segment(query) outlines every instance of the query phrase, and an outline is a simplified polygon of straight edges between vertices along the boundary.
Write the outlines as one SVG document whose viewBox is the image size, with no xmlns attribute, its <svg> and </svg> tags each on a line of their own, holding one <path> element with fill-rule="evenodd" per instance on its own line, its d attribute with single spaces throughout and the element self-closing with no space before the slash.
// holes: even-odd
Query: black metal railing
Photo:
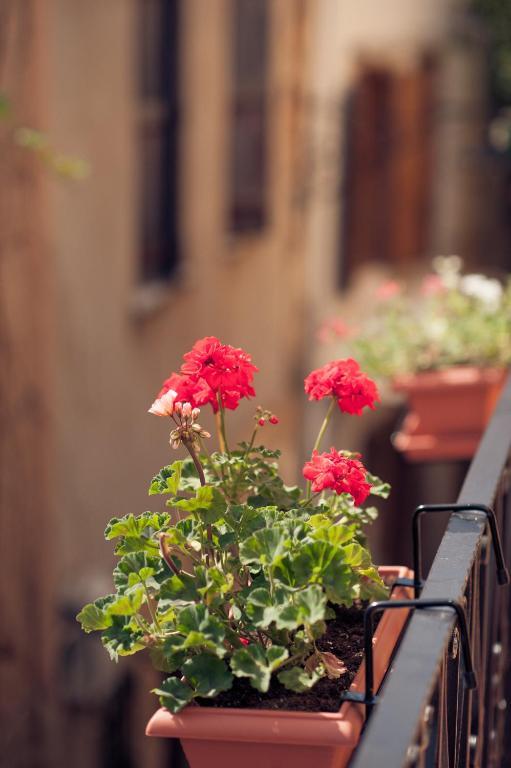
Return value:
<svg viewBox="0 0 511 768">
<path fill-rule="evenodd" d="M 485 508 L 493 509 L 502 544 L 504 562 L 511 563 L 511 504 L 510 481 L 511 419 L 511 381 L 510 377 L 469 470 L 427 578 L 422 584 L 416 584 L 416 596 L 421 600 L 457 602 L 465 609 L 477 687 L 473 690 L 464 682 L 465 662 L 461 648 L 458 615 L 448 608 L 436 607 L 414 611 L 385 681 L 373 706 L 361 743 L 352 760 L 351 768 L 503 768 L 511 764 L 511 739 L 507 709 L 511 696 L 511 679 L 508 669 L 510 633 L 509 624 L 510 592 L 501 556 L 495 561 L 496 533 L 489 524 Z M 427 525 L 427 515 L 422 515 L 422 524 Z M 402 523 L 407 527 L 411 529 L 411 521 Z"/>
</svg>

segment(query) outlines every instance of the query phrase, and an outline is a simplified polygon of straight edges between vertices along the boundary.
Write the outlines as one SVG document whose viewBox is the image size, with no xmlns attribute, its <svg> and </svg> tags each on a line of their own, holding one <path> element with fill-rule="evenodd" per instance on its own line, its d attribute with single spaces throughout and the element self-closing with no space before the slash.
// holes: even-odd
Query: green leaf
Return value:
<svg viewBox="0 0 511 768">
<path fill-rule="evenodd" d="M 255 447 L 244 441 L 238 444 L 241 449 L 240 454 L 243 455 L 248 452 L 250 453 L 257 454 L 266 458 L 279 459 L 282 454 L 281 450 L 275 449 L 271 449 L 267 448 L 263 445 Z"/>
<path fill-rule="evenodd" d="M 112 518 L 107 525 L 105 532 L 105 539 L 110 540 L 120 536 L 126 536 L 139 537 L 143 531 L 150 527 L 153 530 L 159 530 L 168 524 L 170 517 L 168 513 L 161 514 L 149 512 L 145 512 L 137 517 L 130 513 L 122 518 Z"/>
<path fill-rule="evenodd" d="M 182 671 L 187 680 L 193 688 L 196 696 L 211 698 L 217 696 L 220 692 L 231 689 L 233 677 L 226 664 L 218 658 L 208 653 L 202 653 L 187 660 L 183 666 Z"/>
<path fill-rule="evenodd" d="M 119 616 L 112 616 L 112 624 L 102 635 L 102 641 L 112 660 L 117 661 L 119 656 L 124 656 L 131 655 L 146 647 L 141 641 L 143 637 L 143 632 L 131 619 L 127 621 L 125 617 Z"/>
<path fill-rule="evenodd" d="M 195 578 L 187 574 L 181 573 L 179 576 L 175 574 L 161 583 L 160 591 L 159 595 L 161 599 L 172 600 L 170 601 L 185 603 L 190 602 L 194 602 L 198 599 L 199 595 Z"/>
<path fill-rule="evenodd" d="M 381 479 L 374 475 L 367 473 L 366 476 L 366 481 L 371 485 L 371 489 L 370 494 L 386 499 L 388 498 L 391 490 L 390 484 L 382 481 Z"/>
<path fill-rule="evenodd" d="M 240 559 L 243 564 L 248 564 L 257 563 L 263 565 L 274 565 L 285 553 L 289 548 L 291 543 L 287 533 L 278 528 L 266 528 L 257 531 L 240 544 Z"/>
<path fill-rule="evenodd" d="M 227 509 L 226 520 L 235 532 L 236 540 L 241 541 L 248 537 L 257 530 L 267 527 L 267 519 L 270 514 L 274 514 L 276 509 L 272 507 L 271 511 L 267 508 L 256 508 L 248 504 L 240 504 L 238 505 L 230 505 Z"/>
<path fill-rule="evenodd" d="M 302 693 L 310 689 L 324 676 L 324 672 L 319 667 L 310 674 L 302 668 L 298 667 L 293 667 L 278 674 L 278 680 L 287 688 L 295 692 Z"/>
<path fill-rule="evenodd" d="M 187 512 L 200 514 L 202 520 L 207 524 L 213 523 L 225 515 L 226 507 L 226 503 L 224 497 L 218 489 L 212 486 L 201 486 L 196 492 L 195 498 L 185 499 L 176 502 L 172 505 Z"/>
<path fill-rule="evenodd" d="M 277 646 L 273 646 L 265 650 L 261 646 L 252 644 L 244 648 L 236 650 L 233 654 L 230 662 L 232 671 L 237 677 L 247 677 L 253 687 L 262 692 L 267 692 L 270 684 L 271 676 L 272 672 L 280 666 L 288 657 L 288 653 L 287 649 Z"/>
<path fill-rule="evenodd" d="M 311 584 L 319 584 L 324 587 L 328 599 L 333 602 L 351 604 L 354 598 L 353 589 L 359 579 L 352 567 L 346 563 L 344 549 L 323 540 L 304 543 L 296 554 L 288 554 L 275 569 L 275 576 L 285 583 L 295 587 L 305 586 Z"/>
<path fill-rule="evenodd" d="M 226 652 L 223 643 L 225 636 L 225 629 L 221 622 L 209 613 L 208 609 L 202 604 L 186 606 L 179 614 L 176 621 L 176 628 L 184 637 L 182 643 L 182 647 L 205 647 L 211 650 L 219 657 L 223 657 Z"/>
<path fill-rule="evenodd" d="M 359 582 L 359 597 L 363 600 L 377 600 L 388 599 L 389 594 L 389 590 L 381 578 L 376 567 L 374 565 L 369 567 L 360 569 L 358 573 L 362 578 Z"/>
<path fill-rule="evenodd" d="M 152 692 L 159 696 L 160 704 L 174 714 L 178 712 L 192 700 L 194 695 L 192 689 L 187 685 L 175 677 L 169 677 L 162 683 L 160 688 L 153 689 Z"/>
<path fill-rule="evenodd" d="M 205 582 L 202 586 L 198 586 L 198 592 L 202 597 L 206 605 L 210 606 L 219 598 L 222 605 L 225 601 L 225 596 L 234 589 L 234 577 L 232 573 L 225 573 L 217 567 L 211 567 L 204 571 Z"/>
<path fill-rule="evenodd" d="M 276 590 L 273 599 L 268 588 L 261 587 L 252 590 L 246 600 L 245 609 L 248 616 L 256 627 L 264 628 L 268 628 L 272 622 L 278 622 L 282 609 L 287 606 L 289 599 L 288 595 L 282 590 Z"/>
<path fill-rule="evenodd" d="M 324 619 L 327 602 L 326 595 L 319 585 L 312 585 L 307 588 L 293 595 L 293 605 L 286 608 L 281 612 L 277 626 L 279 628 L 286 628 L 293 629 L 302 625 L 311 626 Z"/>
<path fill-rule="evenodd" d="M 335 546 L 339 547 L 346 542 L 352 541 L 355 533 L 355 526 L 351 525 L 332 524 L 332 522 L 327 516 L 321 515 L 316 515 L 308 521 L 313 527 L 312 538 L 315 540 L 328 542 Z M 323 518 L 319 524 L 318 518 Z"/>
<path fill-rule="evenodd" d="M 107 609 L 109 604 L 115 600 L 115 594 L 98 599 L 92 603 L 85 605 L 76 617 L 76 620 L 81 623 L 83 630 L 88 633 L 92 631 L 103 630 L 112 625 L 112 619 Z"/>
<path fill-rule="evenodd" d="M 149 555 L 145 553 L 141 552 L 125 555 L 121 558 L 113 572 L 114 583 L 119 593 L 124 593 L 135 585 L 144 581 L 142 574 L 147 573 L 145 569 L 149 568 L 152 572 L 151 578 L 154 579 L 153 587 L 163 581 L 171 575 L 171 571 L 163 560 L 159 557 Z"/>
<path fill-rule="evenodd" d="M 158 495 L 171 494 L 176 496 L 179 490 L 183 463 L 184 462 L 179 460 L 170 465 L 163 467 L 158 474 L 153 477 L 149 489 L 149 495 Z"/>
<path fill-rule="evenodd" d="M 107 610 L 111 616 L 131 616 L 137 613 L 144 599 L 144 588 L 140 586 L 128 594 L 124 594 L 117 597 L 113 602 L 108 605 Z"/>
<path fill-rule="evenodd" d="M 105 538 L 109 540 L 121 537 L 115 552 L 120 555 L 138 552 L 146 552 L 153 555 L 158 555 L 158 544 L 154 536 L 156 532 L 166 527 L 170 521 L 170 515 L 166 513 L 158 513 L 146 512 L 138 516 L 130 514 L 122 518 L 112 518 L 105 529 Z"/>
</svg>

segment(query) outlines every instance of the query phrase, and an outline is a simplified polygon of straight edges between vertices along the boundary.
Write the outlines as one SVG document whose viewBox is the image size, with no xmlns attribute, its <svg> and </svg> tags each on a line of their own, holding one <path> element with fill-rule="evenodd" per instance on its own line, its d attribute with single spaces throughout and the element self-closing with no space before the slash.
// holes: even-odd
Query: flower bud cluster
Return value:
<svg viewBox="0 0 511 768">
<path fill-rule="evenodd" d="M 271 424 L 275 425 L 279 423 L 278 417 L 270 411 L 259 406 L 258 406 L 255 413 L 254 418 L 257 423 L 261 427 L 265 425 L 267 421 Z"/>
<path fill-rule="evenodd" d="M 179 402 L 174 404 L 174 418 L 177 422 L 177 426 L 170 434 L 170 444 L 175 450 L 183 443 L 198 443 L 199 438 L 210 438 L 211 434 L 200 425 L 197 420 L 200 414 L 200 408 L 193 408 L 189 402 L 181 403 Z"/>
</svg>

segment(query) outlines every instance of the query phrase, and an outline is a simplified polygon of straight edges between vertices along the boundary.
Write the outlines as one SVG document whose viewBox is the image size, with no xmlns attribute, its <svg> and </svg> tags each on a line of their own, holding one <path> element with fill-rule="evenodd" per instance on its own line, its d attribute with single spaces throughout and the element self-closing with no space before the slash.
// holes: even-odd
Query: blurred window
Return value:
<svg viewBox="0 0 511 768">
<path fill-rule="evenodd" d="M 230 190 L 229 224 L 232 232 L 258 232 L 265 226 L 267 218 L 267 104 L 269 29 L 269 0 L 234 0 L 233 7 L 232 84 L 232 119 L 230 157 Z"/>
<path fill-rule="evenodd" d="M 388 67 L 366 66 L 361 72 L 346 106 L 342 214 L 342 229 L 340 263 L 340 287 L 346 287 L 356 267 L 368 262 L 383 263 L 395 269 L 405 268 L 428 253 L 432 172 L 434 87 L 435 66 L 431 57 L 425 57 L 408 71 L 394 70 Z"/>
<path fill-rule="evenodd" d="M 139 279 L 143 282 L 172 278 L 178 263 L 178 134 L 179 60 L 179 0 L 138 0 L 137 33 L 138 39 L 138 113 L 139 210 L 139 246 L 140 252 Z"/>
</svg>

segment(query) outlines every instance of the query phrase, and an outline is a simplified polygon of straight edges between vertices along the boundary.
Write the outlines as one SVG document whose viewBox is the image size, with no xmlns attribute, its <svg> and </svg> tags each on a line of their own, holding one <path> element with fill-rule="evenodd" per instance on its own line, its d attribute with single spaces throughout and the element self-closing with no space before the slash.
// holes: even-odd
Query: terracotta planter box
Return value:
<svg viewBox="0 0 511 768">
<path fill-rule="evenodd" d="M 506 375 L 505 369 L 460 366 L 437 371 L 399 377 L 394 380 L 394 388 L 407 395 L 409 411 L 399 432 L 393 436 L 393 445 L 412 461 L 452 459 L 467 459 L 473 456 L 502 389 Z"/>
<path fill-rule="evenodd" d="M 338 713 L 317 713 L 286 711 L 188 707 L 175 716 L 165 709 L 158 710 L 149 721 L 146 732 L 150 736 L 180 739 L 191 768 L 312 768 L 340 768 L 346 766 L 359 739 L 364 722 L 364 705 L 344 701 Z M 408 609 L 384 612 L 375 634 L 374 641 L 374 673 L 375 691 L 381 684 L 400 635 L 408 616 Z M 378 569 L 388 584 L 400 577 L 411 577 L 410 571 L 405 567 L 388 566 Z M 364 664 L 362 664 L 349 690 L 364 692 Z M 411 589 L 398 587 L 394 590 L 393 598 L 412 598 Z"/>
</svg>

